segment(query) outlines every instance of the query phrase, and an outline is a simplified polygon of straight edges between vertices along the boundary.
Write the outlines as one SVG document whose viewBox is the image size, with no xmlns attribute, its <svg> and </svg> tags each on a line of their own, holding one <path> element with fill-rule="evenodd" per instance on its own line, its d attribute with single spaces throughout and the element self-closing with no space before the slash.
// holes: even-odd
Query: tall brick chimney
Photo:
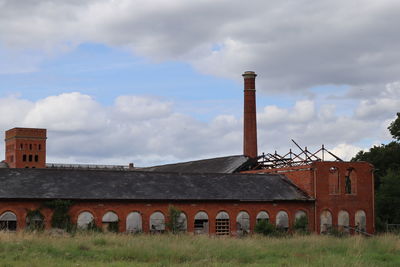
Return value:
<svg viewBox="0 0 400 267">
<path fill-rule="evenodd" d="M 251 158 L 255 158 L 258 156 L 257 147 L 257 133 L 256 110 L 256 100 L 255 79 L 257 75 L 254 71 L 247 71 L 242 75 L 244 78 L 244 131 L 243 150 L 243 154 Z"/>
</svg>

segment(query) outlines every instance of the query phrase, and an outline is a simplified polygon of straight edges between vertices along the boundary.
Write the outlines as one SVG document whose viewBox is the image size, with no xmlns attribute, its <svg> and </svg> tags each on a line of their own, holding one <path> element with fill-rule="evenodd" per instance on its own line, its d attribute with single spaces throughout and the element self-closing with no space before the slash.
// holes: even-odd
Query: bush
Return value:
<svg viewBox="0 0 400 267">
<path fill-rule="evenodd" d="M 181 213 L 183 212 L 177 208 L 171 205 L 170 207 L 169 205 L 169 210 L 168 221 L 167 225 L 170 231 L 174 234 L 180 233 L 180 232 L 184 231 L 184 224 L 185 222 L 180 219 Z"/>
<path fill-rule="evenodd" d="M 301 216 L 301 217 L 296 219 L 294 224 L 293 226 L 294 230 L 296 233 L 305 234 L 309 234 L 308 225 L 308 220 L 307 216 Z"/>
<path fill-rule="evenodd" d="M 254 232 L 268 236 L 269 235 L 274 235 L 274 237 L 277 233 L 276 227 L 268 222 L 267 220 L 261 220 L 257 222 L 255 226 Z"/>
</svg>

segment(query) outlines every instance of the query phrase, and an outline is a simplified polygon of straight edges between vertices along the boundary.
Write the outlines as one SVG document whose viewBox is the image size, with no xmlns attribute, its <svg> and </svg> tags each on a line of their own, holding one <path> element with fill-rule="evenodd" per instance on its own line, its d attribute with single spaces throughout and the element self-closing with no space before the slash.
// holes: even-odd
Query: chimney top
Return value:
<svg viewBox="0 0 400 267">
<path fill-rule="evenodd" d="M 253 71 L 245 71 L 242 75 L 245 79 L 248 78 L 254 78 L 258 75 Z"/>
</svg>

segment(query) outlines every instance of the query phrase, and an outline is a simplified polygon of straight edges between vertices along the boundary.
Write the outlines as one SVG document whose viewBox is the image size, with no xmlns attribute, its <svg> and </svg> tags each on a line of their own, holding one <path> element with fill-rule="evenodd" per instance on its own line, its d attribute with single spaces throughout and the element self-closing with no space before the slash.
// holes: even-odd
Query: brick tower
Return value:
<svg viewBox="0 0 400 267">
<path fill-rule="evenodd" d="M 47 133 L 46 129 L 30 128 L 14 128 L 5 132 L 5 160 L 10 168 L 46 168 L 46 138 Z"/>
<path fill-rule="evenodd" d="M 254 71 L 247 71 L 242 75 L 244 78 L 244 127 L 243 154 L 251 158 L 255 158 L 258 156 L 257 147 L 257 133 L 256 110 L 256 100 L 255 79 L 257 75 Z"/>
</svg>

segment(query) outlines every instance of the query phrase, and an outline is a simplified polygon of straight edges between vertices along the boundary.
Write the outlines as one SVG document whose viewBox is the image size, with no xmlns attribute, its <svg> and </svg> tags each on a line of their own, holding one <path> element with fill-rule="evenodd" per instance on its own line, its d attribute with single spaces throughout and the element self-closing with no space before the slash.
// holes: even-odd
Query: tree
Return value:
<svg viewBox="0 0 400 267">
<path fill-rule="evenodd" d="M 376 201 L 376 225 L 378 230 L 383 230 L 383 223 L 387 223 L 400 224 L 400 146 L 400 142 L 393 141 L 388 144 L 379 146 L 374 146 L 368 152 L 360 151 L 351 161 L 366 161 L 374 165 Z M 395 121 L 392 122 L 388 128 L 393 137 L 398 141 L 400 141 L 400 112 L 399 112 Z"/>
<path fill-rule="evenodd" d="M 381 187 L 377 194 L 376 200 L 377 208 L 377 215 L 379 219 L 383 222 L 388 223 L 395 223 L 399 224 L 400 222 L 400 170 L 394 170 L 390 169 L 387 173 L 382 179 Z"/>
<path fill-rule="evenodd" d="M 397 139 L 395 140 L 400 141 L 400 112 L 398 113 L 397 114 L 397 118 L 390 124 L 388 128 L 394 139 Z"/>
</svg>

